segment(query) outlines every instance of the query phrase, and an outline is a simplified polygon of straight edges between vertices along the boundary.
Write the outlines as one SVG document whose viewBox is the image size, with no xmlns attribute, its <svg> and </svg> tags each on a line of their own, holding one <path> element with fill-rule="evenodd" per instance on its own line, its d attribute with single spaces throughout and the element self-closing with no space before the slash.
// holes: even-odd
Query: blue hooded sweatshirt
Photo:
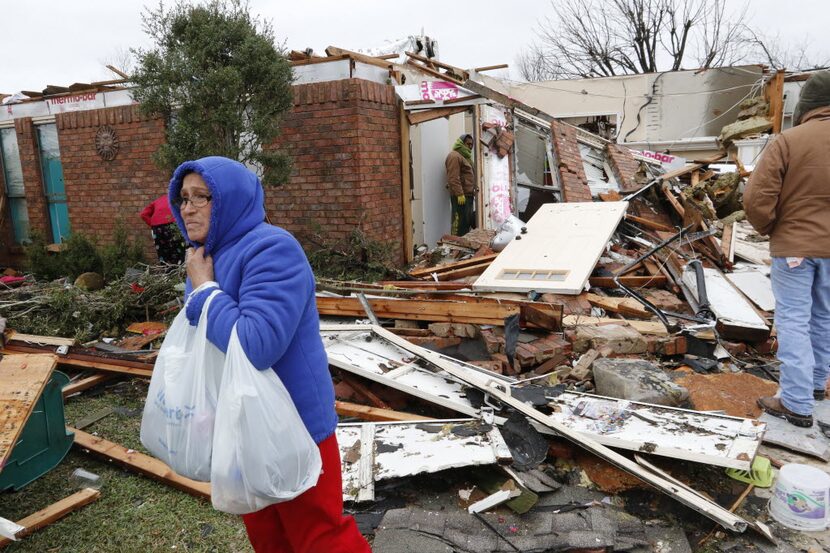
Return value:
<svg viewBox="0 0 830 553">
<path fill-rule="evenodd" d="M 320 334 L 313 273 L 302 249 L 292 235 L 283 229 L 265 223 L 263 190 L 258 177 L 239 162 L 221 157 L 208 157 L 186 162 L 177 168 L 171 180 L 168 193 L 173 214 L 184 237 L 188 237 L 180 209 L 176 204 L 185 175 L 195 172 L 202 176 L 212 195 L 209 229 L 204 245 L 188 241 L 191 246 L 205 246 L 205 254 L 213 257 L 215 279 L 221 291 L 213 300 L 208 315 L 207 338 L 221 350 L 226 352 L 234 323 L 242 347 L 252 364 L 261 371 L 272 367 L 287 388 L 312 438 L 319 443 L 334 433 L 337 423 L 334 392 L 325 351 Z M 203 288 L 190 298 L 185 312 L 191 324 L 197 324 L 205 301 L 212 290 Z M 186 283 L 186 297 L 191 296 L 192 288 L 189 278 Z"/>
</svg>

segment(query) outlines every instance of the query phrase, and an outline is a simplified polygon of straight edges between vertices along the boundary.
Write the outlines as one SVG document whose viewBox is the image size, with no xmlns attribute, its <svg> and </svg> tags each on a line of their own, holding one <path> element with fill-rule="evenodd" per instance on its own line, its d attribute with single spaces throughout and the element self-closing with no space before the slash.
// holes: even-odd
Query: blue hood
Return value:
<svg viewBox="0 0 830 553">
<path fill-rule="evenodd" d="M 194 172 L 202 176 L 212 194 L 211 211 L 208 235 L 204 245 L 206 254 L 213 254 L 219 251 L 226 245 L 234 242 L 263 222 L 265 218 L 263 189 L 258 177 L 240 162 L 223 157 L 211 156 L 183 163 L 176 169 L 170 182 L 168 194 L 173 215 L 184 237 L 188 235 L 179 208 L 174 201 L 179 197 L 184 177 L 188 174 Z M 194 247 L 202 245 L 191 241 L 186 238 L 187 242 Z"/>
</svg>

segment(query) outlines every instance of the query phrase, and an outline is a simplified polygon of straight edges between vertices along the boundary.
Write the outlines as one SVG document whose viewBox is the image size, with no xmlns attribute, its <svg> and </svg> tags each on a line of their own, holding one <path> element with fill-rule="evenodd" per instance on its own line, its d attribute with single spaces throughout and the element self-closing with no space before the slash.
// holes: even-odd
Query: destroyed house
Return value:
<svg viewBox="0 0 830 553">
<path fill-rule="evenodd" d="M 439 71 L 429 68 L 438 63 L 411 53 L 404 63 L 330 47 L 325 57 L 298 54 L 291 57 L 295 76 L 293 109 L 284 117 L 281 135 L 271 147 L 281 149 L 291 156 L 294 168 L 287 183 L 266 189 L 266 208 L 271 220 L 297 235 L 307 246 L 312 233 L 317 240 L 341 239 L 359 227 L 369 239 L 392 243 L 401 261 L 410 260 L 419 244 L 431 247 L 449 231 L 449 206 L 444 161 L 458 135 L 468 132 L 476 136 L 474 157 L 479 196 L 477 215 L 479 227 L 496 228 L 512 214 L 527 220 L 541 204 L 552 201 L 584 201 L 610 189 L 626 190 L 638 177 L 641 163 L 624 148 L 574 126 L 554 121 L 548 114 L 512 101 L 478 82 L 483 76 L 443 64 Z M 164 141 L 164 121 L 142 115 L 123 80 L 55 87 L 5 98 L 0 120 L 3 201 L 0 222 L 0 263 L 17 266 L 22 260 L 22 246 L 34 232 L 57 244 L 76 231 L 107 245 L 119 223 L 141 241 L 149 259 L 155 258 L 149 230 L 137 215 L 150 202 L 165 192 L 169 176 L 153 163 L 153 154 Z"/>
</svg>

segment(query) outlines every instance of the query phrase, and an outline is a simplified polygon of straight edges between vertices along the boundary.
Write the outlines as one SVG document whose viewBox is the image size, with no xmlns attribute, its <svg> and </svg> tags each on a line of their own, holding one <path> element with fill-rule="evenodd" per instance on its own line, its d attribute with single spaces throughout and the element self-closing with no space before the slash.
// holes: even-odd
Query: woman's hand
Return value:
<svg viewBox="0 0 830 553">
<path fill-rule="evenodd" d="M 188 248 L 185 259 L 187 276 L 190 278 L 193 289 L 197 288 L 206 282 L 214 280 L 214 274 L 212 257 L 205 255 L 204 246 L 197 248 Z"/>
</svg>

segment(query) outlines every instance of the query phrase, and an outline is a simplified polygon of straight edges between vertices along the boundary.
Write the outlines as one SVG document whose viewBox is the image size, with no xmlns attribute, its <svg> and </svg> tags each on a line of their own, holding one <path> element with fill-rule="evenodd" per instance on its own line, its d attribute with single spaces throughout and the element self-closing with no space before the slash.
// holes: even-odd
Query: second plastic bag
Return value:
<svg viewBox="0 0 830 553">
<path fill-rule="evenodd" d="M 251 364 L 243 350 L 234 326 L 229 342 L 216 415 L 211 472 L 211 498 L 214 509 L 233 514 L 245 514 L 257 511 L 269 505 L 292 499 L 317 484 L 322 465 L 319 449 L 308 432 L 287 390 L 273 369 L 258 370 Z"/>
<path fill-rule="evenodd" d="M 140 440 L 150 453 L 170 466 L 176 473 L 198 481 L 208 481 L 210 477 L 211 450 L 215 415 L 225 355 L 206 338 L 208 309 L 218 289 L 205 301 L 198 326 L 190 325 L 183 307 L 170 326 L 155 363 L 142 418 Z"/>
</svg>

